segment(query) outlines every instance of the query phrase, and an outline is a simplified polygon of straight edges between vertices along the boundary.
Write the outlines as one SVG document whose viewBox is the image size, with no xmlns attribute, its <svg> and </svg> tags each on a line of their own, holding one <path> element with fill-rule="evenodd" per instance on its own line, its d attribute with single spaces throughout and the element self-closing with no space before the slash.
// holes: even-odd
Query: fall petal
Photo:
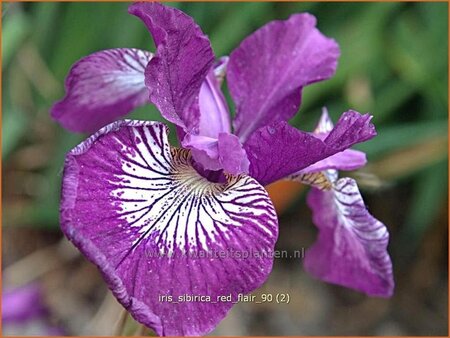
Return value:
<svg viewBox="0 0 450 338">
<path fill-rule="evenodd" d="M 62 190 L 61 217 L 62 228 L 67 237 L 100 269 L 113 293 L 135 319 L 153 329 L 160 335 L 203 335 L 213 329 L 237 300 L 238 295 L 248 293 L 261 285 L 271 271 L 273 257 L 261 254 L 273 252 L 277 234 L 277 218 L 271 202 L 264 188 L 247 175 L 227 176 L 226 183 L 210 183 L 192 167 L 190 151 L 173 148 L 168 144 L 166 127 L 161 122 L 121 121 L 107 126 L 70 152 L 66 158 Z M 189 296 L 204 297 L 188 301 Z M 251 257 L 241 257 L 245 253 L 251 253 Z"/>
<path fill-rule="evenodd" d="M 358 290 L 371 296 L 390 297 L 393 293 L 394 286 L 392 264 L 387 249 L 389 235 L 386 226 L 375 218 L 368 212 L 355 181 L 349 178 L 342 178 L 337 181 L 333 189 L 325 191 L 313 189 L 308 196 L 308 203 L 313 212 L 313 221 L 319 229 L 318 238 L 315 244 L 307 250 L 304 262 L 305 269 L 314 276 L 325 281 Z"/>
<path fill-rule="evenodd" d="M 65 128 L 75 132 L 92 132 L 126 114 L 138 106 L 148 103 L 148 91 L 144 84 L 145 80 L 144 76 L 145 68 L 153 55 L 149 52 L 131 48 L 115 49 L 100 51 L 83 58 L 73 65 L 65 82 L 66 94 L 64 98 L 53 106 L 51 110 L 51 116 Z"/>
</svg>

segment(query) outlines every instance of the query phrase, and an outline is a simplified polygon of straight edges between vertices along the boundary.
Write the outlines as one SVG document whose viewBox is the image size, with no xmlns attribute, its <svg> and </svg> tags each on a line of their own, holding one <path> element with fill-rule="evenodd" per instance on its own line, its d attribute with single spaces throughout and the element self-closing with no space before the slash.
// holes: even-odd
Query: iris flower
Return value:
<svg viewBox="0 0 450 338">
<path fill-rule="evenodd" d="M 199 335 L 208 333 L 218 324 L 241 295 L 249 293 L 262 285 L 272 269 L 274 248 L 278 234 L 277 215 L 264 186 L 282 178 L 301 180 L 315 186 L 308 201 L 314 212 L 314 220 L 320 231 L 317 243 L 309 250 L 305 261 L 307 270 L 321 279 L 356 289 L 373 296 L 390 296 L 393 288 L 391 265 L 386 248 L 388 238 L 386 227 L 369 214 L 352 179 L 337 179 L 335 169 L 353 170 L 366 162 L 364 154 L 347 149 L 354 144 L 368 140 L 377 135 L 369 115 L 351 111 L 344 112 L 333 128 L 325 114 L 317 133 L 302 132 L 286 123 L 299 110 L 303 86 L 331 77 L 335 72 L 339 50 L 337 43 L 318 31 L 315 18 L 309 14 L 295 14 L 286 20 L 270 22 L 249 36 L 227 57 L 215 58 L 209 40 L 191 18 L 181 11 L 156 3 L 134 3 L 128 11 L 142 20 L 152 36 L 156 47 L 155 53 L 134 49 L 115 49 L 97 52 L 78 61 L 72 68 L 66 80 L 66 96 L 52 108 L 52 117 L 72 132 L 96 132 L 67 154 L 62 182 L 61 226 L 64 233 L 90 261 L 97 265 L 114 295 L 136 320 L 155 330 L 158 335 Z M 162 122 L 117 120 L 134 108 L 150 102 L 155 105 L 166 120 L 176 126 L 181 148 L 168 144 L 168 128 Z M 237 113 L 232 121 L 221 88 L 225 77 Z"/>
</svg>

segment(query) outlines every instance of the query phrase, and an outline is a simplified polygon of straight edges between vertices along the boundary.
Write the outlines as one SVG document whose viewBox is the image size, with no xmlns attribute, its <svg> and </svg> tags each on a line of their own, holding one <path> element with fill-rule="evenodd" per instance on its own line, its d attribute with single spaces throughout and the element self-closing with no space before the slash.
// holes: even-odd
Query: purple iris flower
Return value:
<svg viewBox="0 0 450 338">
<path fill-rule="evenodd" d="M 307 14 L 296 14 L 284 21 L 272 21 L 249 36 L 229 56 L 216 60 L 208 39 L 191 18 L 179 10 L 156 3 L 137 3 L 129 6 L 129 12 L 142 20 L 150 32 L 156 45 L 156 53 L 133 49 L 114 49 L 95 53 L 80 60 L 72 68 L 66 82 L 66 96 L 52 108 L 52 116 L 67 129 L 79 132 L 97 132 L 67 154 L 62 187 L 61 225 L 65 234 L 89 260 L 98 266 L 114 295 L 136 320 L 152 328 L 160 335 L 198 335 L 210 332 L 239 298 L 262 285 L 272 269 L 274 248 L 278 233 L 277 215 L 264 186 L 282 178 L 297 179 L 315 186 L 309 199 L 320 234 L 318 241 L 308 252 L 306 267 L 312 274 L 324 280 L 360 290 L 370 295 L 390 296 L 393 288 L 391 263 L 386 249 L 387 237 L 386 227 L 367 213 L 354 180 L 336 178 L 335 169 L 355 169 L 365 163 L 365 155 L 348 149 L 354 144 L 368 140 L 377 135 L 370 116 L 351 111 L 344 112 L 334 128 L 324 115 L 318 133 L 301 132 L 286 122 L 298 111 L 303 86 L 331 77 L 335 72 L 339 50 L 337 43 L 319 32 L 314 16 Z M 160 122 L 124 120 L 112 122 L 136 107 L 150 102 L 155 104 L 165 119 L 176 125 L 181 148 L 172 147 L 168 142 L 166 126 Z M 233 122 L 220 87 L 225 77 L 236 109 Z"/>
</svg>

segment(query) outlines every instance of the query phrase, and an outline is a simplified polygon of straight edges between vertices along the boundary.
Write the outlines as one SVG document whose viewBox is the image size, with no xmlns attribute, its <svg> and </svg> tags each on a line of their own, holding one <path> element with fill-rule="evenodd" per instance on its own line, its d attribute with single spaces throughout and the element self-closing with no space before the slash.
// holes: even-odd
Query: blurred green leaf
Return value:
<svg viewBox="0 0 450 338">
<path fill-rule="evenodd" d="M 371 112 L 374 116 L 376 123 L 384 122 L 386 120 L 392 117 L 393 113 L 398 109 L 409 99 L 417 92 L 416 88 L 407 83 L 394 78 L 390 78 L 379 88 L 377 98 L 376 96 L 373 109 Z"/>
<path fill-rule="evenodd" d="M 355 146 L 355 148 L 366 152 L 370 160 L 384 154 L 406 146 L 415 145 L 440 135 L 447 135 L 447 120 L 441 120 L 439 121 L 428 121 L 389 126 L 381 128 L 377 128 L 378 135 L 373 139 L 367 142 Z M 376 126 L 376 116 L 375 115 L 374 122 Z"/>
<path fill-rule="evenodd" d="M 29 124 L 29 120 L 25 115 L 20 109 L 8 107 L 3 110 L 2 121 L 2 158 L 3 160 L 7 159 L 10 154 L 15 148 L 18 144 L 23 136 L 26 132 Z"/>
<path fill-rule="evenodd" d="M 37 200 L 34 204 L 24 210 L 22 214 L 22 222 L 27 223 L 32 222 L 37 225 L 48 228 L 59 227 L 59 213 L 60 191 L 65 154 L 73 148 L 83 140 L 85 136 L 78 134 L 69 133 L 61 128 L 57 128 L 58 143 L 53 156 L 53 161 L 49 165 L 45 172 L 46 180 L 40 188 L 41 192 L 41 198 Z"/>
<path fill-rule="evenodd" d="M 273 5 L 272 3 L 266 2 L 256 3 L 241 3 L 240 6 L 229 6 L 228 10 L 223 15 L 221 20 L 216 25 L 213 31 L 210 35 L 211 42 L 216 55 L 219 56 L 226 55 L 232 51 L 245 36 L 256 28 L 254 24 L 256 20 L 263 20 L 264 17 L 267 17 L 268 13 Z"/>
<path fill-rule="evenodd" d="M 434 222 L 437 214 L 443 206 L 443 201 L 447 192 L 448 182 L 447 176 L 448 170 L 447 160 L 441 162 L 424 170 L 420 175 L 420 179 L 415 182 L 414 187 L 414 191 L 412 200 L 404 227 L 399 234 L 401 246 L 397 251 L 401 251 L 402 259 L 406 259 L 416 252 L 420 242 L 430 224 Z"/>
<path fill-rule="evenodd" d="M 3 19 L 2 28 L 2 69 L 5 69 L 9 64 L 15 53 L 29 33 L 31 28 L 28 16 L 20 10 L 11 11 L 7 12 Z"/>
<path fill-rule="evenodd" d="M 389 181 L 396 181 L 410 176 L 447 158 L 448 154 L 448 142 L 447 135 L 438 135 L 429 139 L 423 140 L 419 143 L 408 146 L 388 152 L 383 156 L 371 162 L 365 168 L 380 178 Z"/>
<path fill-rule="evenodd" d="M 40 51 L 45 58 L 50 57 L 54 52 L 53 47 L 56 41 L 54 38 L 53 32 L 58 29 L 61 21 L 62 4 L 57 2 L 51 2 L 47 3 L 43 3 L 39 6 L 34 6 L 32 11 L 33 27 L 40 27 L 32 31 L 32 37 L 36 46 L 38 46 Z"/>
</svg>

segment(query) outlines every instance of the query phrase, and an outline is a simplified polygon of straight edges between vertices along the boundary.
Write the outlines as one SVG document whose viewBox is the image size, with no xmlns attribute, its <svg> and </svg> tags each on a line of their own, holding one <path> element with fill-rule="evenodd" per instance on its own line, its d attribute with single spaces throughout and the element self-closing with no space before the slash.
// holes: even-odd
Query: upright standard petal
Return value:
<svg viewBox="0 0 450 338">
<path fill-rule="evenodd" d="M 148 65 L 145 73 L 146 83 L 150 91 L 150 99 L 158 108 L 165 119 L 185 129 L 185 131 L 197 134 L 199 122 L 199 110 L 190 109 L 192 105 L 196 104 L 201 86 L 212 66 L 214 61 L 214 55 L 209 41 L 200 28 L 188 15 L 174 8 L 167 7 L 158 3 L 150 2 L 136 3 L 129 7 L 129 12 L 142 20 L 152 35 L 157 49 L 155 56 Z"/>
<path fill-rule="evenodd" d="M 249 174 L 264 186 L 277 180 L 298 172 L 315 163 L 345 150 L 355 144 L 370 139 L 376 135 L 375 127 L 370 122 L 371 116 L 367 114 L 362 115 L 354 111 L 349 111 L 344 113 L 328 136 L 323 141 L 311 134 L 296 129 L 285 122 L 278 122 L 260 129 L 253 134 L 244 146 L 250 162 Z"/>
<path fill-rule="evenodd" d="M 152 328 L 160 335 L 203 335 L 213 329 L 237 300 L 239 294 L 245 294 L 260 286 L 266 279 L 272 268 L 274 247 L 277 236 L 277 218 L 272 204 L 264 188 L 247 175 L 228 176 L 225 183 L 212 183 L 200 176 L 192 166 L 189 151 L 169 147 L 166 126 L 157 122 L 121 121 L 107 126 L 70 152 L 66 159 L 63 182 L 61 209 L 61 222 L 64 233 L 102 272 L 109 286 L 121 304 L 140 322 Z"/>
<path fill-rule="evenodd" d="M 218 138 L 219 133 L 231 133 L 231 128 L 230 115 L 225 98 L 220 88 L 220 78 L 216 75 L 223 66 L 219 65 L 218 67 L 211 70 L 202 85 L 200 90 L 199 97 L 200 120 L 199 121 L 199 135 Z"/>
<path fill-rule="evenodd" d="M 81 59 L 73 65 L 65 82 L 66 94 L 64 98 L 53 106 L 51 110 L 51 116 L 65 128 L 75 132 L 93 132 L 107 124 L 126 114 L 136 107 L 148 103 L 148 90 L 145 85 L 145 68 L 153 55 L 149 52 L 141 50 L 120 48 L 97 52 Z"/>
<path fill-rule="evenodd" d="M 275 121 L 288 121 L 298 110 L 300 103 L 302 87 L 311 83 L 326 79 L 332 76 L 335 71 L 339 54 L 339 48 L 335 41 L 322 35 L 316 27 L 316 19 L 310 14 L 296 14 L 284 21 L 274 21 L 261 28 L 244 40 L 238 48 L 231 53 L 227 74 L 227 80 L 231 95 L 237 107 L 236 118 L 234 122 L 235 133 L 243 143 L 256 130 Z"/>
<path fill-rule="evenodd" d="M 394 285 L 391 261 L 387 249 L 389 235 L 385 225 L 373 217 L 366 208 L 355 181 L 349 178 L 342 178 L 336 182 L 333 189 L 326 191 L 314 189 L 309 193 L 308 202 L 313 212 L 313 221 L 319 229 L 319 237 L 315 244 L 306 251 L 304 263 L 305 269 L 314 276 L 328 282 L 355 289 L 372 296 L 390 297 L 393 293 Z"/>
</svg>

